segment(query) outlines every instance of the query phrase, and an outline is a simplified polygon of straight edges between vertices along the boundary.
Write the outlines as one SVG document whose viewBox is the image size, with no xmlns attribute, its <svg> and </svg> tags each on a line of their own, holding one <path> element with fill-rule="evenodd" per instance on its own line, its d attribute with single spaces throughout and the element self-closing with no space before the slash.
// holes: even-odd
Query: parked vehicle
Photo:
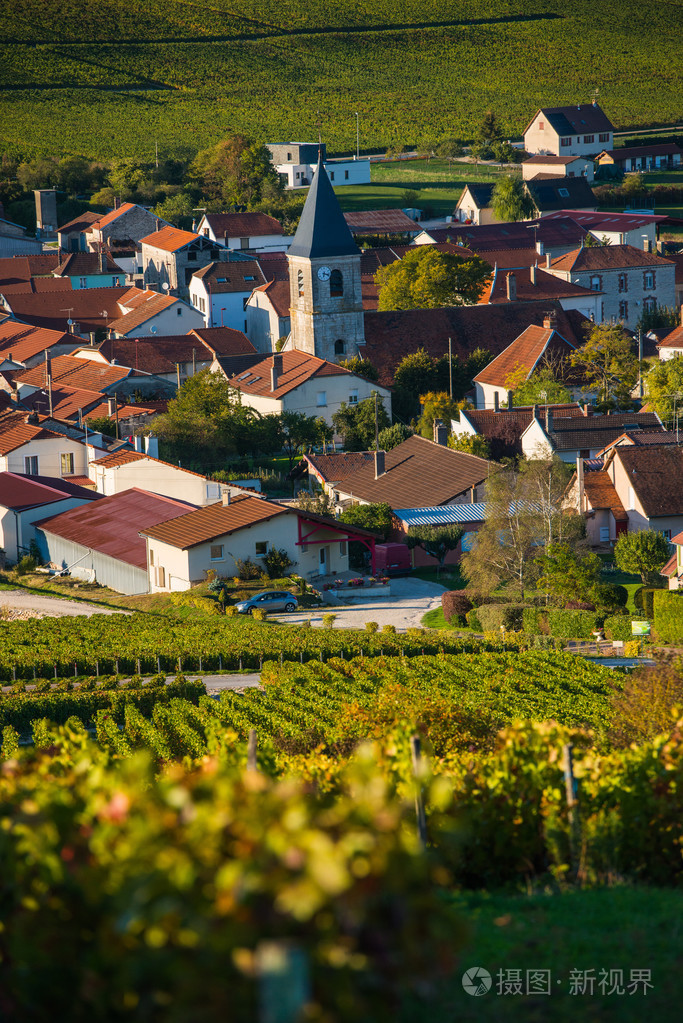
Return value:
<svg viewBox="0 0 683 1023">
<path fill-rule="evenodd" d="M 288 591 L 263 591 L 234 605 L 239 614 L 251 614 L 256 607 L 266 611 L 281 611 L 294 612 L 298 606 L 298 599 Z"/>
<path fill-rule="evenodd" d="M 411 553 L 407 545 L 399 543 L 376 544 L 375 551 L 375 571 L 379 575 L 395 576 L 409 574 L 411 570 Z"/>
</svg>

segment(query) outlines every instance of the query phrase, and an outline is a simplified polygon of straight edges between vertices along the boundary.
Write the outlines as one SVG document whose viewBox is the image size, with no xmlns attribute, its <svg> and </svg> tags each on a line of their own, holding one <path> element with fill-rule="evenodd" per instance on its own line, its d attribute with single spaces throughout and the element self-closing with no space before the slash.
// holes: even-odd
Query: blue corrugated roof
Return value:
<svg viewBox="0 0 683 1023">
<path fill-rule="evenodd" d="M 475 503 L 471 504 L 456 504 L 432 507 L 401 509 L 394 509 L 394 515 L 408 526 L 453 523 L 479 522 L 485 520 L 486 507 L 485 503 Z"/>
</svg>

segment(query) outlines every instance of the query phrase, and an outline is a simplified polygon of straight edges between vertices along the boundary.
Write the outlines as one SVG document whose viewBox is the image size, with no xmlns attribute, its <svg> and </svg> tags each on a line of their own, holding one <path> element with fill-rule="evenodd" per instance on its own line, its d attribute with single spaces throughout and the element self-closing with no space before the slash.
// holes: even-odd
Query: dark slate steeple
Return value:
<svg viewBox="0 0 683 1023">
<path fill-rule="evenodd" d="M 288 255 L 309 258 L 321 258 L 352 255 L 357 255 L 360 251 L 354 240 L 346 222 L 321 159 L 319 160 L 294 239 L 288 251 Z"/>
</svg>

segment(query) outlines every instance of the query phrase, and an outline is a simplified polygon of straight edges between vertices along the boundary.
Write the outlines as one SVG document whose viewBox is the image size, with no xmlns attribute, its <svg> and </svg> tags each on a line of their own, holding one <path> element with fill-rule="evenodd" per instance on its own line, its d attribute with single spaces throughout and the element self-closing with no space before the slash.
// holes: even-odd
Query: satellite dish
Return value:
<svg viewBox="0 0 683 1023">
<path fill-rule="evenodd" d="M 150 328 L 150 333 L 155 334 L 157 333 L 158 329 L 158 327 L 154 325 L 153 324 Z"/>
<path fill-rule="evenodd" d="M 162 289 L 166 292 L 170 291 L 170 286 L 168 282 L 163 282 L 162 285 Z"/>
<path fill-rule="evenodd" d="M 72 325 L 74 321 L 70 318 L 67 320 L 67 324 L 69 325 Z"/>
</svg>

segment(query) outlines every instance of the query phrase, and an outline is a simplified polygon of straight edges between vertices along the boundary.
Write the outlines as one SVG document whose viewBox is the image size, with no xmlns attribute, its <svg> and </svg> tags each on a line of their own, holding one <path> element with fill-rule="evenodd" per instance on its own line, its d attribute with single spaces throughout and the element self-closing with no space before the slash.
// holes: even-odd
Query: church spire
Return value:
<svg viewBox="0 0 683 1023">
<path fill-rule="evenodd" d="M 319 152 L 319 160 L 294 239 L 288 251 L 288 255 L 309 258 L 357 255 L 359 250 L 349 230 L 329 179 L 322 158 L 321 146 Z"/>
</svg>

